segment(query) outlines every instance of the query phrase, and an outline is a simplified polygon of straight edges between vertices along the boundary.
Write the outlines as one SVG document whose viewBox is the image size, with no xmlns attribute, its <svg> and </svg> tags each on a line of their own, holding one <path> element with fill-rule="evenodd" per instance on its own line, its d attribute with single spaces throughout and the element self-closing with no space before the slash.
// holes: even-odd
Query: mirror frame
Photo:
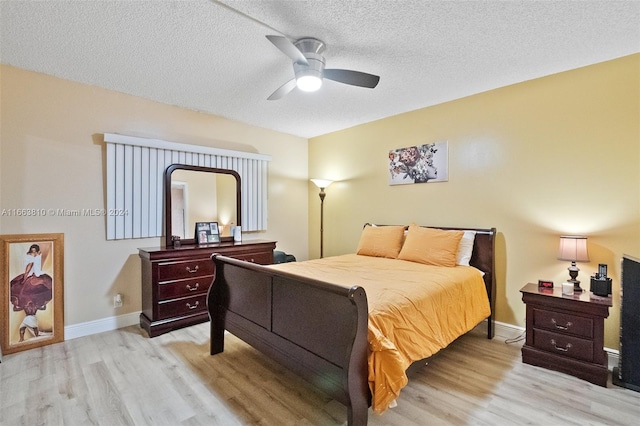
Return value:
<svg viewBox="0 0 640 426">
<path fill-rule="evenodd" d="M 199 166 L 180 164 L 172 164 L 166 168 L 164 175 L 164 189 L 165 213 L 164 217 L 165 225 L 165 243 L 166 247 L 173 247 L 172 234 L 171 183 L 171 174 L 176 170 L 183 170 L 232 175 L 236 180 L 236 226 L 242 226 L 241 195 L 241 180 L 240 176 L 236 171 L 228 169 L 223 169 Z M 180 240 L 181 244 L 188 245 L 196 245 L 195 239 L 184 238 Z M 234 237 L 221 237 L 221 241 L 232 241 Z"/>
</svg>

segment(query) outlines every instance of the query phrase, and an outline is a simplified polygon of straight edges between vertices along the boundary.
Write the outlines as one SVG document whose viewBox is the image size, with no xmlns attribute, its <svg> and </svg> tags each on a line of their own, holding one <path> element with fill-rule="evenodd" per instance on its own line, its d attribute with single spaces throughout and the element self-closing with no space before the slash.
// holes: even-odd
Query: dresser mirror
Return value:
<svg viewBox="0 0 640 426">
<path fill-rule="evenodd" d="M 195 244 L 194 234 L 196 222 L 218 222 L 220 233 L 222 240 L 231 240 L 230 231 L 231 226 L 241 226 L 241 186 L 239 174 L 232 170 L 177 164 L 172 164 L 165 170 L 165 246 L 174 246 L 174 238 L 179 237 L 181 244 Z"/>
</svg>

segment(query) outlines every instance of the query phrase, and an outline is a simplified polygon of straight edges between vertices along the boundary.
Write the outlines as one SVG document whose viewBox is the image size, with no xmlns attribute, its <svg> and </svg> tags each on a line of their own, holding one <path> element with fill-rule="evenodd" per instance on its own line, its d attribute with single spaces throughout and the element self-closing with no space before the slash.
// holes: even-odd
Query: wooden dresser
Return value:
<svg viewBox="0 0 640 426">
<path fill-rule="evenodd" d="M 214 276 L 214 264 L 210 257 L 213 253 L 261 264 L 273 264 L 273 253 L 276 245 L 275 241 L 249 240 L 235 243 L 233 241 L 199 246 L 190 245 L 177 248 L 169 247 L 140 248 L 142 279 L 142 312 L 140 316 L 140 325 L 152 337 L 180 328 L 208 321 L 209 319 L 206 307 L 207 293 Z"/>
<path fill-rule="evenodd" d="M 587 291 L 573 295 L 562 295 L 562 288 L 539 289 L 537 284 L 529 283 L 521 289 L 522 299 L 526 306 L 526 342 L 522 349 L 523 362 L 572 375 L 601 386 L 607 386 L 608 372 L 607 355 L 603 348 L 604 332 L 604 320 L 609 314 L 608 309 L 612 305 L 611 298 L 596 296 Z"/>
</svg>

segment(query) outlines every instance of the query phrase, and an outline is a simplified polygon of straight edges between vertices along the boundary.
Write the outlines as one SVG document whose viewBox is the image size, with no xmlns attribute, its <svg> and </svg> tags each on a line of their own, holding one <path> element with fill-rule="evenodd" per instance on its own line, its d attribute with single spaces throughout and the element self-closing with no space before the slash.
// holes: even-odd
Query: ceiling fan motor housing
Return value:
<svg viewBox="0 0 640 426">
<path fill-rule="evenodd" d="M 322 79 L 325 63 L 324 58 L 320 55 L 305 53 L 305 57 L 307 58 L 309 65 L 300 64 L 296 62 L 293 63 L 294 72 L 297 79 L 302 76 L 307 76 L 312 75 Z"/>
<path fill-rule="evenodd" d="M 325 60 L 321 53 L 325 50 L 325 44 L 319 40 L 311 38 L 304 38 L 295 42 L 294 45 L 300 50 L 307 60 L 309 65 L 301 64 L 297 62 L 293 63 L 294 72 L 296 79 L 306 76 L 313 76 L 322 79 L 325 65 Z"/>
<path fill-rule="evenodd" d="M 322 54 L 327 46 L 322 41 L 314 38 L 303 38 L 296 41 L 293 46 L 297 47 L 306 57 L 306 53 Z"/>
</svg>

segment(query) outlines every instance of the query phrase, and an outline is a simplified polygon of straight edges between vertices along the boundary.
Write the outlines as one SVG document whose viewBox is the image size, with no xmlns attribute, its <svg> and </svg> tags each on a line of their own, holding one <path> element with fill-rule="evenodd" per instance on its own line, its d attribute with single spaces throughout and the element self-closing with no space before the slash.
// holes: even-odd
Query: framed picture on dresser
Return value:
<svg viewBox="0 0 640 426">
<path fill-rule="evenodd" d="M 219 243 L 220 241 L 219 227 L 217 222 L 196 222 L 195 227 L 195 235 L 194 237 L 197 243 L 200 244 Z"/>
<path fill-rule="evenodd" d="M 64 236 L 60 233 L 53 234 L 36 234 L 0 235 L 0 274 L 2 281 L 0 296 L 0 322 L 2 330 L 1 347 L 3 353 L 7 354 L 64 341 L 63 298 Z"/>
</svg>

